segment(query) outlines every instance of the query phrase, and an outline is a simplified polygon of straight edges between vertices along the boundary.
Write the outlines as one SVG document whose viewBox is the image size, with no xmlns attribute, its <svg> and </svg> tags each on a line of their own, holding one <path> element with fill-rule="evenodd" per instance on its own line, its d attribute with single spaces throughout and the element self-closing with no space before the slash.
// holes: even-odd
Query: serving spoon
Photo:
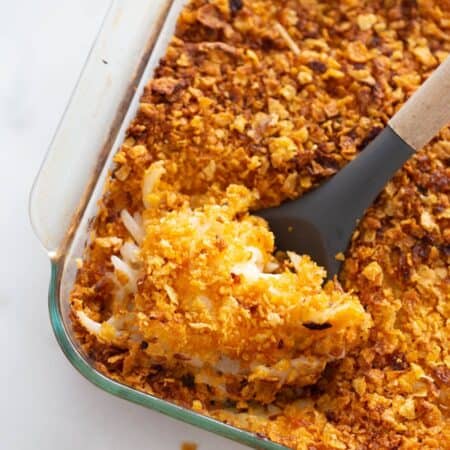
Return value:
<svg viewBox="0 0 450 450">
<path fill-rule="evenodd" d="M 450 122 L 450 57 L 448 57 L 390 120 L 382 131 L 357 157 L 321 186 L 298 199 L 286 202 L 277 207 L 256 211 L 257 215 L 267 220 L 272 231 L 275 235 L 277 248 L 283 250 L 292 250 L 300 254 L 308 254 L 315 261 L 326 269 L 328 279 L 332 279 L 340 270 L 341 262 L 335 258 L 337 254 L 345 252 L 358 222 L 390 179 L 416 151 L 424 146 L 446 125 Z"/>
</svg>

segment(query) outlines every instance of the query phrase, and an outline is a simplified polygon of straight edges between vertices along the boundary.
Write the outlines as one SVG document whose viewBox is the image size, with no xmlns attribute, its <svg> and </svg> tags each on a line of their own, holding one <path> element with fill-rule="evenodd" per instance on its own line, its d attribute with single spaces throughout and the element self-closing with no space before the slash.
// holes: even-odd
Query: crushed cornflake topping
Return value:
<svg viewBox="0 0 450 450">
<path fill-rule="evenodd" d="M 342 262 L 343 261 L 345 260 L 345 255 L 341 252 L 339 252 L 339 253 L 335 255 L 335 259 Z"/>
<path fill-rule="evenodd" d="M 421 47 L 417 47 L 413 49 L 413 53 L 416 57 L 423 65 L 427 67 L 436 65 L 437 64 L 437 60 L 436 59 L 432 54 L 429 48 L 425 46 Z"/>
<path fill-rule="evenodd" d="M 373 14 L 361 14 L 357 16 L 357 23 L 359 27 L 362 31 L 365 31 L 369 30 L 376 24 L 377 20 L 377 16 Z"/>
<path fill-rule="evenodd" d="M 120 248 L 122 244 L 122 239 L 112 236 L 110 237 L 99 237 L 95 239 L 95 243 L 99 246 L 105 248 Z"/>
<path fill-rule="evenodd" d="M 420 217 L 420 222 L 424 229 L 430 232 L 434 230 L 435 229 L 439 229 L 438 225 L 437 225 L 429 211 L 423 211 Z"/>
</svg>

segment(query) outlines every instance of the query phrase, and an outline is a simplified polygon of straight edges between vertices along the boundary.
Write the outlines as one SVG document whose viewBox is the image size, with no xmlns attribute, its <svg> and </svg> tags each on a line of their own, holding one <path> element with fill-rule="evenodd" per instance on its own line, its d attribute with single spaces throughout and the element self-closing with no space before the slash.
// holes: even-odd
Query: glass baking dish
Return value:
<svg viewBox="0 0 450 450">
<path fill-rule="evenodd" d="M 69 314 L 69 296 L 77 270 L 77 258 L 81 257 L 88 238 L 90 220 L 95 214 L 104 183 L 112 164 L 112 157 L 122 141 L 129 123 L 135 114 L 143 88 L 163 54 L 174 31 L 177 18 L 186 0 L 115 0 L 110 6 L 75 89 L 57 130 L 31 192 L 30 213 L 33 228 L 49 255 L 51 263 L 51 277 L 49 291 L 49 310 L 51 323 L 60 346 L 72 365 L 91 382 L 110 393 L 196 426 L 253 447 L 273 450 L 286 448 L 254 434 L 239 429 L 111 380 L 96 370 L 89 359 L 78 346 L 73 336 Z"/>
</svg>

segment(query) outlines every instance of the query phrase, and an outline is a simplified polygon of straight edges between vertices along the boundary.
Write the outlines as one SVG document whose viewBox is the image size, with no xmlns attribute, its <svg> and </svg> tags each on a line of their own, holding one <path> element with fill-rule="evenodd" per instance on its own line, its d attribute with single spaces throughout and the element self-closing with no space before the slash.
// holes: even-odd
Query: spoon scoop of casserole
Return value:
<svg viewBox="0 0 450 450">
<path fill-rule="evenodd" d="M 88 311 L 80 308 L 78 315 L 81 324 L 101 340 L 128 348 L 135 342 L 135 362 L 142 366 L 159 365 L 177 377 L 190 376 L 198 386 L 207 388 L 213 398 L 220 400 L 256 400 L 268 404 L 285 386 L 300 387 L 315 383 L 328 363 L 342 358 L 366 336 L 372 321 L 355 295 L 343 291 L 337 282 L 329 282 L 322 287 L 326 272 L 308 257 L 290 253 L 274 256 L 274 238 L 265 220 L 249 214 L 248 210 L 255 196 L 243 186 L 231 185 L 220 203 L 210 200 L 194 207 L 188 197 L 170 190 L 170 185 L 160 181 L 165 169 L 162 162 L 156 162 L 147 170 L 143 185 L 143 199 L 146 207 L 141 217 L 133 217 L 123 210 L 122 220 L 129 233 L 129 239 L 119 243 L 120 250 L 111 256 L 112 272 L 105 276 L 111 281 L 111 317 L 101 323 L 93 320 Z"/>
</svg>

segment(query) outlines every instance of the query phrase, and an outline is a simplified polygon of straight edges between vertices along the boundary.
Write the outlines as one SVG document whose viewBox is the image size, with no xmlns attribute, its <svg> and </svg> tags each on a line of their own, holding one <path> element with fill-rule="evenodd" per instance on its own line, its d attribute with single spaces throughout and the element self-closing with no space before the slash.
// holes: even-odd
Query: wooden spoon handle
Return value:
<svg viewBox="0 0 450 450">
<path fill-rule="evenodd" d="M 450 57 L 448 57 L 433 73 L 393 117 L 389 122 L 389 126 L 408 144 L 415 150 L 419 150 L 429 142 L 432 138 L 436 136 L 441 129 L 450 122 Z"/>
</svg>

